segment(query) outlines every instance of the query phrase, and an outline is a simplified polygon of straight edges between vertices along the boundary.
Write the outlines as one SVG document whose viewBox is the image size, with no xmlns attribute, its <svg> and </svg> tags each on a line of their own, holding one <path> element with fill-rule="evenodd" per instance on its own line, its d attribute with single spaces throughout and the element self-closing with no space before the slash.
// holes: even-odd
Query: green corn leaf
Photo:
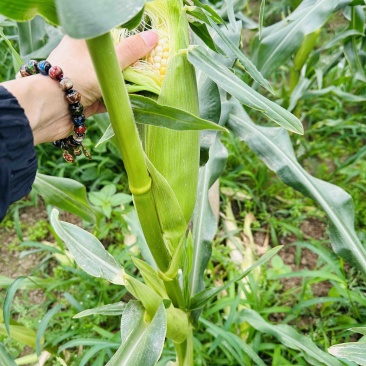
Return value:
<svg viewBox="0 0 366 366">
<path fill-rule="evenodd" d="M 232 284 L 241 280 L 249 274 L 252 270 L 265 263 L 269 260 L 281 250 L 283 246 L 278 246 L 273 248 L 263 255 L 260 259 L 247 269 L 240 275 L 232 280 L 227 282 L 225 285 L 213 288 L 209 288 L 200 292 L 193 297 L 192 296 L 189 309 L 194 310 L 202 308 L 209 300 L 232 285 Z"/>
<path fill-rule="evenodd" d="M 137 123 L 141 124 L 167 128 L 175 131 L 211 130 L 228 131 L 223 127 L 218 125 L 210 121 L 202 119 L 194 115 L 183 110 L 162 105 L 149 98 L 137 95 L 130 95 L 130 98 L 133 109 L 136 122 Z M 101 144 L 107 141 L 115 135 L 112 127 L 110 124 L 109 126 L 96 146 L 97 147 Z"/>
<path fill-rule="evenodd" d="M 58 304 L 48 311 L 42 319 L 38 327 L 36 338 L 36 352 L 37 356 L 39 356 L 41 352 L 41 348 L 46 330 L 49 322 L 63 307 L 63 305 L 62 304 Z"/>
<path fill-rule="evenodd" d="M 329 353 L 334 356 L 341 359 L 345 359 L 352 362 L 355 362 L 357 365 L 366 366 L 366 343 L 360 342 L 348 342 L 350 343 L 345 343 L 332 346 L 328 349 Z"/>
<path fill-rule="evenodd" d="M 250 77 L 257 82 L 271 93 L 274 94 L 273 88 L 256 67 L 244 54 L 225 34 L 218 25 L 217 25 L 212 21 L 210 21 L 212 27 L 222 39 L 225 45 L 229 48 L 230 52 L 234 55 L 243 66 Z"/>
<path fill-rule="evenodd" d="M 358 40 L 359 36 L 355 35 L 350 38 L 344 46 L 345 57 L 351 68 L 353 76 L 355 74 L 355 78 L 364 82 L 366 81 L 365 73 L 363 67 L 363 63 L 360 57 L 360 50 L 358 44 Z M 352 15 L 350 25 L 350 30 L 355 30 L 359 32 L 364 32 L 365 15 L 364 11 L 363 6 L 355 6 L 351 8 Z"/>
<path fill-rule="evenodd" d="M 207 28 L 206 24 L 200 22 L 194 21 L 190 21 L 190 27 L 195 34 L 211 49 L 215 51 L 217 51 L 217 49 L 213 40 Z"/>
<path fill-rule="evenodd" d="M 264 22 L 265 6 L 266 5 L 265 0 L 262 0 L 261 2 L 259 18 L 259 26 L 258 37 L 260 41 L 262 37 L 263 26 Z"/>
<path fill-rule="evenodd" d="M 55 0 L 34 0 L 30 1 L 24 0 L 2 0 L 0 3 L 0 13 L 11 19 L 19 21 L 27 21 L 32 19 L 39 14 L 53 24 L 58 25 L 59 23 L 55 4 Z"/>
<path fill-rule="evenodd" d="M 98 239 L 90 233 L 74 225 L 58 220 L 59 212 L 55 209 L 53 209 L 50 218 L 51 224 L 57 234 L 64 242 L 77 263 L 81 268 L 91 276 L 103 278 L 113 283 L 120 285 L 125 285 L 124 274 L 124 270 L 111 254 L 107 252 Z"/>
<path fill-rule="evenodd" d="M 37 15 L 35 18 L 26 22 L 17 22 L 19 42 L 20 53 L 22 57 L 35 51 L 43 46 L 47 37 L 46 24 L 45 19 Z"/>
<path fill-rule="evenodd" d="M 366 334 L 366 327 L 355 327 L 348 329 L 353 332 L 359 333 L 365 336 Z"/>
<path fill-rule="evenodd" d="M 144 282 L 160 296 L 165 299 L 168 298 L 162 279 L 160 278 L 155 270 L 145 262 L 137 258 L 132 257 L 132 259 L 134 263 L 139 270 L 144 280 Z"/>
<path fill-rule="evenodd" d="M 296 133 L 303 134 L 303 127 L 299 119 L 280 106 L 261 95 L 246 84 L 228 69 L 216 60 L 212 60 L 207 52 L 200 46 L 192 47 L 188 50 L 188 60 L 196 67 L 205 73 L 223 89 L 236 98 L 244 104 L 254 109 L 258 110 L 273 121 L 287 129 Z"/>
<path fill-rule="evenodd" d="M 74 38 L 81 39 L 90 39 L 104 34 L 116 27 L 126 23 L 131 25 L 131 21 L 140 14 L 145 4 L 145 0 L 106 0 L 102 1 L 96 0 L 55 0 L 61 24 L 67 34 Z"/>
<path fill-rule="evenodd" d="M 45 279 L 38 277 L 30 276 L 26 278 L 19 284 L 18 288 L 23 289 L 31 290 L 32 289 L 37 289 L 41 287 L 45 288 L 51 285 L 54 281 L 50 279 Z M 0 287 L 3 288 L 7 288 L 11 286 L 14 281 L 14 279 L 4 276 L 0 275 Z"/>
<path fill-rule="evenodd" d="M 5 326 L 8 333 L 10 336 L 10 311 L 14 296 L 21 284 L 26 278 L 25 276 L 21 276 L 14 280 L 7 290 L 4 302 L 3 309 L 3 317 Z"/>
<path fill-rule="evenodd" d="M 343 366 L 342 363 L 332 356 L 319 349 L 311 339 L 298 333 L 291 327 L 287 325 L 273 325 L 265 321 L 256 311 L 249 309 L 245 309 L 241 311 L 240 320 L 247 322 L 254 328 L 263 333 L 276 337 L 284 346 L 301 352 L 303 356 L 309 365 L 320 366 Z"/>
<path fill-rule="evenodd" d="M 305 93 L 303 97 L 306 98 L 308 97 L 313 98 L 317 96 L 322 96 L 328 94 L 333 94 L 337 96 L 346 102 L 357 103 L 361 103 L 366 101 L 366 97 L 361 95 L 357 95 L 343 91 L 338 87 L 332 86 L 331 86 L 318 90 L 312 90 Z"/>
<path fill-rule="evenodd" d="M 163 301 L 163 298 L 157 294 L 154 290 L 145 284 L 130 276 L 126 276 L 126 287 L 129 292 L 137 299 L 141 302 L 143 306 L 146 310 L 150 317 L 150 319 L 154 317 L 160 305 Z"/>
<path fill-rule="evenodd" d="M 137 15 L 135 15 L 132 19 L 127 22 L 123 24 L 123 28 L 130 30 L 132 30 L 137 27 L 138 27 L 142 20 L 144 15 L 144 6 Z"/>
<path fill-rule="evenodd" d="M 101 362 L 105 360 L 106 350 L 107 349 L 111 347 L 107 344 L 105 345 L 97 345 L 92 347 L 86 352 L 85 352 L 83 357 L 80 361 L 80 364 L 77 366 L 82 366 L 94 364 L 95 365 L 102 366 Z M 94 356 L 98 356 L 97 361 L 93 363 Z M 64 365 L 62 363 L 61 366 L 63 366 Z M 66 363 L 64 366 L 67 366 Z"/>
<path fill-rule="evenodd" d="M 13 359 L 11 357 L 7 351 L 2 343 L 0 343 L 0 364 L 6 366 L 17 366 L 17 365 Z"/>
<path fill-rule="evenodd" d="M 164 127 L 173 130 L 180 131 L 191 130 L 189 131 L 210 130 L 214 130 L 228 132 L 225 128 L 207 120 L 204 120 L 184 110 L 160 104 L 149 98 L 136 95 L 130 95 L 130 98 L 134 113 L 135 118 L 137 123 L 153 125 L 159 127 Z"/>
<path fill-rule="evenodd" d="M 202 4 L 199 0 L 192 0 L 195 6 L 196 6 L 205 10 L 212 20 L 219 24 L 226 24 L 226 23 L 218 13 L 210 6 L 206 4 Z"/>
<path fill-rule="evenodd" d="M 232 114 L 229 120 L 229 126 L 239 139 L 246 142 L 251 149 L 258 154 L 268 167 L 276 173 L 282 181 L 318 203 L 326 213 L 330 221 L 330 237 L 333 249 L 336 253 L 350 263 L 366 273 L 366 250 L 361 243 L 354 229 L 354 208 L 351 196 L 342 189 L 336 186 L 313 177 L 303 169 L 296 159 L 288 134 L 284 129 L 276 128 L 259 127 L 253 123 L 242 109 L 240 109 L 240 118 Z"/>
<path fill-rule="evenodd" d="M 213 239 L 217 229 L 217 221 L 212 211 L 208 197 L 208 190 L 221 174 L 226 164 L 227 158 L 227 151 L 217 136 L 215 144 L 209 149 L 209 159 L 207 163 L 204 167 L 200 168 L 197 199 L 193 217 L 193 254 L 192 269 L 190 275 L 190 294 L 193 296 L 204 289 L 204 273 L 211 255 L 211 247 Z"/>
<path fill-rule="evenodd" d="M 276 70 L 279 66 L 285 64 L 288 59 L 299 49 L 304 39 L 305 35 L 312 33 L 323 26 L 330 16 L 335 10 L 339 2 L 338 0 L 304 0 L 296 10 L 286 18 L 279 22 L 269 27 L 263 29 L 261 41 L 257 38 L 253 45 L 254 52 L 252 60 L 264 76 L 270 75 L 272 71 Z"/>
<path fill-rule="evenodd" d="M 58 348 L 58 352 L 62 352 L 66 349 L 71 348 L 82 346 L 88 346 L 107 345 L 112 348 L 117 348 L 119 347 L 119 343 L 110 341 L 110 340 L 107 341 L 99 339 L 91 338 L 79 338 L 72 340 L 63 344 Z"/>
<path fill-rule="evenodd" d="M 122 315 L 123 312 L 126 306 L 126 303 L 122 302 L 117 302 L 119 303 L 110 304 L 91 309 L 88 309 L 81 312 L 73 316 L 73 318 L 81 318 L 86 316 L 95 315 L 115 316 Z"/>
<path fill-rule="evenodd" d="M 14 48 L 11 43 L 8 39 L 3 32 L 1 26 L 0 28 L 0 38 L 2 38 L 5 42 L 11 51 L 12 53 L 13 61 L 14 71 L 17 72 L 23 64 L 23 60 L 22 59 L 18 53 Z"/>
<path fill-rule="evenodd" d="M 150 324 L 145 321 L 145 311 L 141 303 L 134 301 L 130 301 L 127 306 L 122 316 L 121 327 L 122 344 L 106 366 L 130 366 L 135 365 L 154 366 L 159 359 L 163 349 L 166 334 L 167 324 L 165 308 L 163 304 L 160 305 Z"/>
<path fill-rule="evenodd" d="M 322 46 L 316 51 L 318 52 L 322 52 L 331 48 L 335 47 L 339 48 L 340 44 L 341 43 L 345 43 L 342 41 L 345 41 L 349 39 L 349 37 L 356 36 L 364 36 L 363 30 L 362 32 L 361 32 L 355 29 L 349 29 L 339 33 L 330 39 L 329 42 Z"/>
<path fill-rule="evenodd" d="M 49 176 L 37 173 L 33 188 L 42 196 L 46 203 L 52 205 L 76 215 L 89 222 L 95 222 L 96 220 L 101 218 L 101 213 L 88 202 L 85 186 L 74 180 L 65 178 Z"/>
</svg>

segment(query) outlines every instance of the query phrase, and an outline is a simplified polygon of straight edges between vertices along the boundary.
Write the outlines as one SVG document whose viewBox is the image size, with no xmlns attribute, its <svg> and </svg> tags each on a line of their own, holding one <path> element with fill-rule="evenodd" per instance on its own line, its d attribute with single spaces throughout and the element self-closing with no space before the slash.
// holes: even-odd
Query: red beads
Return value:
<svg viewBox="0 0 366 366">
<path fill-rule="evenodd" d="M 83 135 L 86 131 L 86 129 L 85 125 L 80 125 L 82 126 L 78 126 L 74 128 L 74 132 L 78 135 Z"/>
<path fill-rule="evenodd" d="M 63 157 L 65 161 L 70 163 L 74 163 L 75 161 L 74 157 L 67 151 L 64 151 L 63 153 Z"/>
<path fill-rule="evenodd" d="M 52 79 L 60 81 L 63 77 L 63 72 L 61 68 L 57 66 L 53 66 L 49 69 L 48 74 Z"/>
</svg>

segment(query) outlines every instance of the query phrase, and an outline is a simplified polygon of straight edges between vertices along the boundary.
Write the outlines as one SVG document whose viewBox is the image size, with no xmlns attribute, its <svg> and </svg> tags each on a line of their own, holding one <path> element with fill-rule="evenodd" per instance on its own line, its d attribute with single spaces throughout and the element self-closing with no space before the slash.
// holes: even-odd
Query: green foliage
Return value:
<svg viewBox="0 0 366 366">
<path fill-rule="evenodd" d="M 366 207 L 364 199 L 366 182 L 364 124 L 364 36 L 364 7 L 357 1 L 342 14 L 335 1 L 314 0 L 277 2 L 268 0 L 261 5 L 242 1 L 216 2 L 215 11 L 197 1 L 185 10 L 196 19 L 190 24 L 211 50 L 193 49 L 184 52 L 197 67 L 201 119 L 225 125 L 232 110 L 233 99 L 224 90 L 257 110 L 247 110 L 256 125 L 246 124 L 236 131 L 238 136 L 207 132 L 201 134 L 201 163 L 196 210 L 193 217 L 193 231 L 184 234 L 184 240 L 179 240 L 178 232 L 185 232 L 185 222 L 176 219 L 182 215 L 164 178 L 151 164 L 149 171 L 154 183 L 165 188 L 156 191 L 152 201 L 159 201 L 158 226 L 164 228 L 163 242 L 175 243 L 169 247 L 172 264 L 165 274 L 158 270 L 132 207 L 124 166 L 119 162 L 118 139 L 112 138 L 95 150 L 92 161 L 83 160 L 71 169 L 47 146 L 37 147 L 41 172 L 58 178 L 38 175 L 36 185 L 47 203 L 73 213 L 87 221 L 86 229 L 95 233 L 102 242 L 86 231 L 52 217 L 55 230 L 65 241 L 77 262 L 92 275 L 114 281 L 116 272 L 119 278 L 131 279 L 126 288 L 144 304 L 132 301 L 125 288 L 91 276 L 77 268 L 60 242 L 58 247 L 50 247 L 44 240 L 50 240 L 49 227 L 44 219 L 34 226 L 21 222 L 21 212 L 36 202 L 17 203 L 13 208 L 14 222 L 9 217 L 2 225 L 2 238 L 17 228 L 19 240 L 28 239 L 21 246 L 31 250 L 42 263 L 32 277 L 14 283 L 9 292 L 18 285 L 21 290 L 6 301 L 6 323 L 12 327 L 9 310 L 27 328 L 38 329 L 37 350 L 41 349 L 41 336 L 45 337 L 44 348 L 56 354 L 57 347 L 68 366 L 113 364 L 146 363 L 164 365 L 169 361 L 194 359 L 194 365 L 355 365 L 353 348 L 362 349 L 362 345 L 348 329 L 364 323 L 366 318 L 363 275 L 334 255 L 329 247 L 329 233 L 324 230 L 325 216 L 311 201 L 283 184 L 240 139 L 244 141 L 277 172 L 282 180 L 306 193 L 305 185 L 311 186 L 313 192 L 321 191 L 319 201 L 334 220 L 334 197 L 329 195 L 328 188 L 338 185 L 353 197 L 356 212 L 345 215 L 344 205 L 351 208 L 347 197 L 340 188 L 334 188 L 338 197 L 346 197 L 337 225 L 330 230 L 331 237 L 347 251 L 357 247 L 362 253 L 366 240 L 359 232 L 365 227 Z M 195 324 L 194 337 L 187 331 L 188 339 L 179 346 L 164 340 L 169 323 L 168 309 L 172 301 L 179 305 L 184 315 L 188 306 L 200 309 L 191 313 L 190 323 Z M 202 121 L 185 112 L 161 106 L 142 96 L 132 98 L 132 105 L 140 102 L 136 120 L 150 118 L 152 113 L 158 113 L 157 121 L 170 113 L 179 119 L 179 113 L 191 123 Z M 229 206 L 233 213 L 234 227 L 229 229 L 223 213 L 218 224 L 210 206 L 207 191 L 222 172 L 221 181 L 222 213 Z M 301 132 L 298 120 L 304 122 L 305 136 L 277 135 L 278 130 L 262 126 L 266 114 L 289 123 L 292 129 Z M 33 321 L 28 312 L 29 299 L 25 294 L 35 288 L 43 288 L 46 299 Z M 89 148 L 107 129 L 110 120 L 104 115 L 94 117 L 86 144 Z M 112 17 L 106 10 L 96 23 L 81 29 L 91 35 L 109 29 L 118 17 L 118 10 Z M 270 79 L 277 99 L 275 104 L 249 86 L 252 78 L 269 86 L 258 70 Z M 270 263 L 242 278 L 240 274 L 266 260 L 273 252 L 259 258 L 271 246 L 285 244 L 283 251 L 273 257 Z M 5 67 L 0 71 L 4 80 L 11 77 L 12 59 L 9 50 L 0 42 Z M 236 47 L 243 24 L 245 38 L 259 28 L 263 37 L 257 35 L 251 48 L 245 41 L 243 52 Z M 321 29 L 317 48 L 310 47 L 302 41 L 316 29 Z M 69 31 L 84 37 L 74 19 L 65 19 Z M 131 27 L 140 20 L 139 3 L 134 2 L 135 12 L 123 14 L 132 17 Z M 169 281 L 177 272 L 181 274 L 182 294 L 176 292 L 178 282 Z M 12 34 L 13 25 L 4 28 L 15 50 L 19 48 Z M 9 288 L 13 281 L 7 277 L 0 277 L 0 287 Z M 160 305 L 155 317 L 148 308 L 157 298 Z M 301 76 L 288 80 L 294 62 Z M 10 345 L 12 358 L 18 357 L 9 339 L 3 339 L 6 347 Z M 325 352 L 340 352 L 342 357 L 339 361 Z M 298 63 L 302 48 L 311 53 Z M 305 178 L 291 184 L 296 171 Z M 286 171 L 280 163 L 287 159 L 292 169 Z M 221 17 L 228 20 L 228 29 L 215 25 L 222 23 Z M 76 2 L 60 2 L 59 6 L 79 6 Z M 309 174 L 332 184 L 320 185 Z M 238 251 L 246 264 L 234 260 Z M 340 231 L 352 240 L 339 240 Z M 148 340 L 154 336 L 159 345 L 155 347 Z M 228 149 L 228 162 L 225 171 L 226 150 L 220 138 Z M 259 26 L 249 18 L 260 16 Z M 20 42 L 29 42 L 22 31 Z M 309 231 L 305 227 L 310 223 L 317 227 Z M 138 344 L 140 352 L 130 352 Z M 64 179 L 75 178 L 80 184 Z M 243 53 L 252 55 L 250 62 Z M 141 254 L 149 265 L 139 259 Z M 247 219 L 252 214 L 257 221 Z M 77 321 L 71 318 L 79 312 Z M 36 322 L 43 316 L 41 326 Z M 39 40 L 44 36 L 33 34 Z"/>
</svg>

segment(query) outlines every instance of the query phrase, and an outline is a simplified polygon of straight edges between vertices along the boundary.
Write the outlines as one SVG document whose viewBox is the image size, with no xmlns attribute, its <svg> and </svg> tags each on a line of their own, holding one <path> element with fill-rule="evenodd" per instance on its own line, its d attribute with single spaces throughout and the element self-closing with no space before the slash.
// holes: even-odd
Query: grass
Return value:
<svg viewBox="0 0 366 366">
<path fill-rule="evenodd" d="M 242 253 L 248 246 L 248 237 L 243 235 L 244 221 L 248 214 L 253 214 L 256 220 L 250 225 L 256 247 L 251 252 L 255 258 L 266 243 L 270 246 L 285 244 L 286 248 L 258 273 L 250 276 L 248 281 L 232 286 L 202 311 L 202 322 L 198 322 L 195 343 L 195 365 L 240 365 L 232 349 L 243 355 L 242 364 L 251 365 L 250 357 L 236 346 L 236 339 L 244 341 L 258 354 L 266 365 L 309 365 L 302 353 L 285 346 L 273 336 L 257 331 L 241 320 L 241 309 L 252 308 L 273 324 L 288 324 L 311 339 L 323 350 L 334 344 L 359 339 L 347 328 L 366 324 L 365 282 L 361 274 L 334 255 L 330 247 L 324 214 L 313 202 L 281 183 L 275 175 L 267 169 L 258 157 L 232 135 L 223 138 L 229 152 L 227 167 L 221 179 L 221 213 L 225 212 L 228 205 L 232 208 L 238 229 L 234 234 L 241 245 Z M 299 109 L 306 124 L 305 136 L 292 136 L 295 152 L 301 164 L 313 175 L 344 188 L 354 199 L 357 231 L 363 232 L 366 224 L 366 180 L 364 104 L 347 102 L 331 95 L 302 99 Z M 81 310 L 119 301 L 129 296 L 118 287 L 91 277 L 75 267 L 63 265 L 48 253 L 38 253 L 37 261 L 44 263 L 32 275 L 50 279 L 50 283 L 42 287 L 44 299 L 42 306 L 32 305 L 31 292 L 23 290 L 13 303 L 12 314 L 17 321 L 36 331 L 40 319 L 58 302 L 64 305 L 63 311 L 51 320 L 47 329 L 47 343 L 52 346 L 59 346 L 81 337 L 105 339 L 107 343 L 112 342 L 119 328 L 119 321 L 117 317 L 96 316 L 75 320 L 71 317 Z M 37 147 L 40 173 L 73 178 L 86 185 L 90 192 L 98 192 L 107 185 L 114 184 L 119 192 L 127 192 L 124 168 L 117 160 L 118 153 L 112 141 L 93 151 L 93 160 L 80 159 L 74 167 L 63 162 L 58 151 L 47 145 Z M 19 240 L 42 242 L 54 239 L 48 237 L 47 214 L 34 226 L 22 221 L 18 214 L 37 204 L 35 197 L 14 204 L 8 216 L 0 226 L 0 233 L 9 233 Z M 206 286 L 216 286 L 234 277 L 242 269 L 230 259 L 231 250 L 227 244 L 228 236 L 221 218 L 219 232 L 214 244 L 212 259 L 207 270 Z M 130 271 L 135 271 L 130 258 L 131 250 L 125 243 L 127 239 L 127 224 L 122 234 L 116 232 L 122 211 L 116 209 L 103 223 L 99 235 L 110 252 Z M 331 85 L 345 87 L 347 91 L 359 95 L 364 95 L 364 86 L 336 68 L 323 78 L 324 87 Z M 84 141 L 89 149 L 101 135 L 101 128 L 106 122 L 104 117 L 97 117 L 89 122 L 88 139 Z M 11 56 L 0 42 L 0 55 L 3 61 L 0 78 L 10 78 Z M 67 351 L 62 354 L 70 366 L 81 364 L 76 351 L 84 355 L 88 347 L 74 347 L 70 355 Z M 19 356 L 23 347 L 7 337 L 0 337 L 14 357 Z M 286 89 L 282 75 L 276 75 L 273 79 L 277 81 L 276 87 L 280 96 Z M 168 344 L 162 356 L 166 360 L 174 358 L 173 344 Z M 233 335 L 218 341 L 216 327 Z M 267 11 L 272 16 L 278 12 L 277 4 L 268 2 L 274 6 Z M 0 304 L 4 298 L 3 289 L 0 293 Z"/>
</svg>

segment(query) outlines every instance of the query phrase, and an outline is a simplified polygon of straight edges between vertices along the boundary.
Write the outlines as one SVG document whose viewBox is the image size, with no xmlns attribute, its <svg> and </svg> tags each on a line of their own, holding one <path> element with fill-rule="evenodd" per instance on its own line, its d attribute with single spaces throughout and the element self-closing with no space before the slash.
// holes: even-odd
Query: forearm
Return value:
<svg viewBox="0 0 366 366">
<path fill-rule="evenodd" d="M 29 122 L 18 102 L 16 98 L 4 88 L 0 87 L 0 183 L 0 221 L 2 220 L 10 204 L 26 195 L 30 190 L 36 174 L 37 166 L 37 161 L 33 144 L 33 137 Z"/>
<path fill-rule="evenodd" d="M 63 138 L 72 130 L 72 125 L 68 109 L 68 104 L 64 97 L 64 93 L 60 88 L 57 82 L 48 77 L 39 74 L 24 78 L 5 82 L 1 84 L 4 87 L 16 98 L 23 109 L 28 120 L 34 136 L 34 145 L 45 142 L 49 142 Z"/>
</svg>

